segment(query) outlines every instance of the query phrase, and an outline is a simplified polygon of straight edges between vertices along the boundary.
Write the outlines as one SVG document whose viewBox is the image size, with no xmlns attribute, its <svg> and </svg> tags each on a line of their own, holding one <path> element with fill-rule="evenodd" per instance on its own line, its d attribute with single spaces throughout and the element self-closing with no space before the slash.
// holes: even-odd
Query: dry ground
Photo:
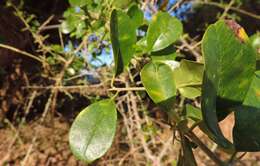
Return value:
<svg viewBox="0 0 260 166">
<path fill-rule="evenodd" d="M 37 120 L 21 126 L 19 128 L 11 125 L 10 123 L 4 128 L 0 129 L 0 165 L 12 165 L 35 166 L 49 166 L 53 165 L 58 166 L 71 166 L 84 165 L 84 163 L 77 161 L 71 153 L 68 144 L 68 136 L 69 124 L 61 118 L 55 118 L 53 125 L 40 125 Z M 103 158 L 93 164 L 94 165 L 136 165 L 134 164 L 142 165 L 146 165 L 142 162 L 130 161 L 136 158 L 142 160 L 143 158 L 140 151 L 132 152 L 136 155 L 129 155 L 130 148 L 127 147 L 131 145 L 126 143 L 123 135 L 119 131 L 123 131 L 123 128 L 119 128 L 117 136 L 111 149 Z M 235 165 L 242 166 L 260 166 L 260 153 L 248 153 Z M 214 165 L 209 158 L 204 155 L 197 147 L 194 151 L 195 156 L 199 166 L 207 166 Z M 232 134 L 228 134 L 233 122 L 232 116 L 221 123 L 224 132 L 230 139 Z M 196 129 L 195 133 L 204 141 L 208 143 L 212 150 L 216 147 L 200 132 Z M 222 158 L 227 158 L 226 154 L 215 148 L 215 152 Z M 168 137 L 169 131 L 161 132 L 161 137 Z M 176 155 L 168 158 L 172 159 L 176 158 L 178 152 L 175 149 Z M 173 152 L 168 155 L 174 155 L 174 150 L 168 152 Z M 160 165 L 170 165 L 168 164 L 162 164 Z"/>
</svg>

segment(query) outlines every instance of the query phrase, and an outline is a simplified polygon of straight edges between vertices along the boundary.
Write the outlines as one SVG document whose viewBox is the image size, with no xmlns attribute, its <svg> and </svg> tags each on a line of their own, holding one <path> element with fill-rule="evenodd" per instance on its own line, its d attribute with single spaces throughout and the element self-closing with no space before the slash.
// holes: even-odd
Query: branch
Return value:
<svg viewBox="0 0 260 166">
<path fill-rule="evenodd" d="M 35 60 L 43 64 L 45 64 L 47 63 L 43 60 L 34 55 L 27 52 L 21 50 L 12 46 L 7 45 L 3 44 L 0 44 L 0 48 L 2 48 L 10 50 L 23 55 L 30 58 Z"/>
<path fill-rule="evenodd" d="M 230 10 L 236 11 L 237 12 L 248 16 L 254 18 L 258 20 L 260 20 L 260 15 L 256 15 L 256 14 L 245 11 L 246 10 L 239 9 L 235 7 L 230 7 Z M 201 2 L 198 1 L 194 3 L 209 5 L 217 7 L 225 10 L 226 8 L 226 6 L 219 3 L 213 2 Z"/>
<path fill-rule="evenodd" d="M 108 89 L 108 91 L 120 91 L 118 92 L 123 91 L 145 91 L 145 88 L 143 87 L 133 87 L 119 88 L 114 88 L 116 87 Z"/>
<path fill-rule="evenodd" d="M 207 154 L 208 157 L 218 165 L 220 166 L 224 166 L 228 165 L 226 164 L 222 161 L 211 151 L 209 149 L 202 141 L 201 143 L 201 140 L 191 131 L 187 132 L 186 134 L 192 141 L 198 145 L 203 152 Z"/>
</svg>

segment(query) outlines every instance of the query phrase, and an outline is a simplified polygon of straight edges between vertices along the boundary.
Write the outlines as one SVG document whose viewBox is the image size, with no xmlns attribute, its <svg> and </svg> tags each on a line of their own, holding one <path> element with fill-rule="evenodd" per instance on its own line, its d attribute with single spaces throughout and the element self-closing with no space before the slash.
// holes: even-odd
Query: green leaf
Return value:
<svg viewBox="0 0 260 166">
<path fill-rule="evenodd" d="M 171 17 L 168 13 L 158 12 L 157 14 L 153 16 L 152 21 L 149 26 L 147 33 L 147 41 L 148 51 L 158 51 L 167 47 L 173 43 L 177 40 L 178 40 L 182 33 L 183 29 L 181 22 L 176 18 L 175 17 Z"/>
<path fill-rule="evenodd" d="M 124 67 L 128 66 L 129 63 L 134 54 L 135 48 L 134 50 L 134 46 L 136 42 L 136 30 L 135 25 L 132 21 L 127 14 L 122 11 L 114 9 L 111 14 L 110 27 L 110 33 L 112 44 L 114 57 L 115 65 L 115 74 L 116 76 L 123 72 L 124 68 Z"/>
<path fill-rule="evenodd" d="M 174 70 L 174 74 L 175 82 L 177 88 L 181 94 L 183 96 L 188 98 L 193 99 L 201 95 L 201 89 L 200 87 L 202 83 L 203 72 L 204 70 L 204 65 L 193 61 L 185 60 L 186 59 L 182 60 L 179 67 Z"/>
<path fill-rule="evenodd" d="M 173 72 L 178 66 L 179 68 L 179 64 L 180 65 L 178 61 L 172 60 L 168 59 L 170 60 L 167 59 L 165 60 L 152 57 L 153 62 L 163 63 L 169 66 L 172 70 Z"/>
<path fill-rule="evenodd" d="M 250 44 L 242 42 L 236 37 L 232 30 L 228 27 L 224 21 L 219 21 L 215 24 L 210 26 L 204 35 L 202 44 L 202 48 L 203 54 L 205 61 L 205 73 L 208 78 L 213 84 L 216 90 L 218 97 L 223 99 L 241 103 L 243 101 L 249 87 L 255 71 L 256 55 L 254 50 Z M 237 93 L 238 90 L 241 93 Z"/>
<path fill-rule="evenodd" d="M 63 21 L 61 25 L 61 29 L 62 33 L 67 34 L 68 34 L 74 30 L 75 28 L 76 27 L 72 24 L 69 23 L 71 22 L 69 22 L 65 20 L 66 21 Z"/>
<path fill-rule="evenodd" d="M 243 100 L 243 105 L 248 106 L 257 107 L 255 108 L 260 108 L 260 71 L 256 71 L 254 77 L 252 81 L 249 89 L 246 96 L 244 102 Z"/>
<path fill-rule="evenodd" d="M 192 87 L 186 86 L 188 87 L 183 87 L 178 89 L 180 93 L 183 97 L 185 97 L 189 99 L 194 99 L 200 96 L 201 96 L 201 87 L 195 87 L 197 86 Z"/>
<path fill-rule="evenodd" d="M 202 80 L 203 76 L 204 66 L 202 63 L 198 63 L 196 62 L 183 59 L 180 63 L 180 66 L 174 70 L 174 74 L 175 78 L 176 87 L 179 88 L 190 86 L 198 86 L 202 84 Z"/>
<path fill-rule="evenodd" d="M 195 121 L 195 122 L 203 120 L 202 119 L 202 115 L 201 110 L 189 104 L 186 104 L 186 117 L 191 119 Z"/>
<path fill-rule="evenodd" d="M 139 55 L 147 54 L 147 49 L 146 51 L 147 46 L 147 42 L 146 37 L 144 37 L 142 38 L 136 42 L 136 44 L 135 49 L 136 53 L 141 54 Z"/>
<path fill-rule="evenodd" d="M 228 113 L 227 108 L 233 107 L 241 104 L 245 97 L 254 74 L 256 61 L 256 55 L 254 50 L 250 44 L 246 41 L 242 41 L 236 35 L 231 28 L 229 28 L 225 21 L 222 20 L 210 26 L 205 33 L 202 42 L 202 50 L 205 61 L 205 70 L 203 82 L 202 95 L 202 108 L 203 118 L 208 128 L 213 134 L 217 143 L 225 148 L 231 147 L 229 142 L 223 135 L 218 125 L 218 116 L 225 117 Z"/>
<path fill-rule="evenodd" d="M 241 151 L 260 151 L 260 97 L 260 71 L 256 72 L 253 80 L 248 91 L 245 99 L 242 106 L 238 107 L 236 111 L 235 112 L 235 125 L 233 131 L 234 142 L 235 144 L 236 150 Z"/>
<path fill-rule="evenodd" d="M 175 53 L 171 53 L 173 54 L 158 56 L 151 56 L 152 60 L 155 61 L 175 61 L 177 54 Z"/>
<path fill-rule="evenodd" d="M 211 134 L 212 134 L 210 138 L 211 138 L 218 144 L 224 148 L 229 149 L 233 149 L 233 147 L 231 143 L 224 137 L 218 125 L 218 121 L 216 109 L 216 102 L 217 98 L 216 94 L 216 90 L 214 87 L 213 83 L 211 83 L 208 79 L 206 75 L 204 75 L 202 89 L 202 99 L 201 103 L 203 119 L 205 123 L 206 127 Z"/>
<path fill-rule="evenodd" d="M 79 38 L 83 37 L 86 31 L 86 27 L 87 27 L 85 22 L 84 21 L 80 21 L 82 22 L 79 22 L 78 26 L 76 28 L 75 34 L 76 38 Z"/>
<path fill-rule="evenodd" d="M 136 28 L 137 28 L 143 24 L 143 21 L 144 15 L 141 9 L 138 9 L 140 8 L 136 5 L 132 5 L 129 9 L 127 13 L 128 15 L 131 19 Z"/>
<path fill-rule="evenodd" d="M 169 46 L 161 50 L 157 51 L 151 52 L 151 56 L 154 56 L 152 57 L 156 56 L 160 57 L 161 56 L 165 56 L 173 54 L 178 54 L 176 53 L 176 49 L 173 45 L 169 45 Z"/>
<path fill-rule="evenodd" d="M 176 95 L 176 90 L 172 69 L 166 64 L 159 62 L 153 62 L 146 64 L 143 68 L 141 72 L 141 79 L 144 86 L 148 94 L 155 103 L 159 103 L 163 102 L 172 98 Z"/>
<path fill-rule="evenodd" d="M 112 144 L 116 129 L 116 124 L 117 118 L 116 105 L 112 100 L 108 99 L 104 100 L 92 104 L 79 113 L 72 125 L 69 135 L 69 141 L 71 149 L 74 155 L 79 159 L 89 163 L 99 158 L 104 155 L 111 145 Z"/>
</svg>

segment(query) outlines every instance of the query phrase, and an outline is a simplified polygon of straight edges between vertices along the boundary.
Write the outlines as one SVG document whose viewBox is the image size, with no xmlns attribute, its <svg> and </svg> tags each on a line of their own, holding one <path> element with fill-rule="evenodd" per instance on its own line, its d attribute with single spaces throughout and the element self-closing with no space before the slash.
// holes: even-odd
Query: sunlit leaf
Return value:
<svg viewBox="0 0 260 166">
<path fill-rule="evenodd" d="M 108 99 L 107 100 L 103 100 L 90 105 L 81 112 L 79 114 L 74 121 L 70 130 L 69 137 L 69 141 L 71 149 L 74 155 L 79 159 L 89 163 L 101 157 L 108 150 L 112 143 L 115 134 L 116 126 L 117 115 L 115 103 L 112 100 Z"/>
<path fill-rule="evenodd" d="M 61 25 L 61 29 L 62 33 L 67 34 L 68 34 L 74 30 L 75 29 L 74 25 L 71 24 L 67 21 L 63 21 Z"/>
<path fill-rule="evenodd" d="M 174 74 L 175 82 L 177 88 L 181 94 L 183 96 L 188 98 L 193 99 L 201 95 L 201 88 L 203 73 L 204 69 L 204 65 L 203 64 L 192 61 L 186 60 L 182 60 L 179 67 L 174 70 Z"/>
<path fill-rule="evenodd" d="M 250 86 L 249 90 L 248 91 L 244 101 L 243 100 L 243 105 L 248 106 L 259 108 L 260 108 L 260 71 L 256 71 L 258 72 L 255 72 L 255 74 Z"/>
<path fill-rule="evenodd" d="M 204 120 L 208 128 L 213 134 L 218 144 L 227 148 L 231 146 L 228 140 L 223 135 L 218 125 L 218 116 L 225 117 L 228 113 L 227 108 L 236 106 L 242 103 L 249 87 L 254 74 L 256 61 L 256 55 L 254 50 L 250 44 L 246 41 L 242 41 L 233 30 L 233 29 L 229 27 L 225 21 L 221 20 L 214 24 L 209 26 L 203 37 L 202 46 L 202 50 L 205 61 L 205 72 L 203 81 L 202 98 L 202 111 Z"/>
<path fill-rule="evenodd" d="M 147 64 L 143 67 L 143 68 L 141 72 L 141 79 L 144 86 L 148 94 L 155 103 L 160 103 L 170 99 L 176 95 L 176 90 L 172 69 L 166 64 L 159 62 L 152 62 Z"/>
<path fill-rule="evenodd" d="M 127 13 L 128 15 L 131 19 L 136 28 L 138 28 L 141 24 L 142 26 L 144 16 L 143 11 L 140 9 L 139 9 L 137 5 L 132 5 L 129 9 Z"/>
<path fill-rule="evenodd" d="M 158 51 L 167 47 L 173 43 L 177 40 L 178 40 L 182 33 L 183 29 L 181 22 L 176 18 L 175 17 L 171 17 L 168 13 L 158 12 L 157 14 L 153 16 L 152 21 L 149 26 L 147 34 L 147 41 L 148 51 Z"/>
</svg>

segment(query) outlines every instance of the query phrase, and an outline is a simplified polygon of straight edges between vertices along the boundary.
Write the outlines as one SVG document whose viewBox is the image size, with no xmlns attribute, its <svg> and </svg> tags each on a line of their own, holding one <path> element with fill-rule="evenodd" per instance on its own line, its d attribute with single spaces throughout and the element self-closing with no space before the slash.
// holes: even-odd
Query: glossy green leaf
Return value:
<svg viewBox="0 0 260 166">
<path fill-rule="evenodd" d="M 185 60 L 185 59 L 180 62 L 180 66 L 174 70 L 174 76 L 176 77 L 175 81 L 177 89 L 178 88 L 180 88 L 190 86 L 197 86 L 202 84 L 202 80 L 203 76 L 204 66 L 202 63 L 198 63 L 193 61 Z"/>
<path fill-rule="evenodd" d="M 225 21 L 221 20 L 214 24 L 209 26 L 203 37 L 202 46 L 202 50 L 205 61 L 205 70 L 203 82 L 202 97 L 202 111 L 204 120 L 208 128 L 213 134 L 218 144 L 224 147 L 231 147 L 229 141 L 225 139 L 218 125 L 218 119 L 217 115 L 224 117 L 228 114 L 227 108 L 241 104 L 245 97 L 254 74 L 256 61 L 256 55 L 254 50 L 250 44 L 246 41 L 241 41 L 232 30 L 232 29 L 228 27 Z"/>
<path fill-rule="evenodd" d="M 136 42 L 135 50 L 136 52 L 137 53 L 141 55 L 144 54 L 148 53 L 147 52 L 146 47 L 147 49 L 147 42 L 146 37 L 144 37 L 142 38 Z"/>
<path fill-rule="evenodd" d="M 147 41 L 148 51 L 158 51 L 163 49 L 167 47 L 173 43 L 180 38 L 181 35 L 183 30 L 182 24 L 177 18 L 173 17 L 172 17 L 167 13 L 159 12 L 155 15 L 154 15 L 148 29 L 147 34 Z"/>
<path fill-rule="evenodd" d="M 172 98 L 176 95 L 176 90 L 172 69 L 166 64 L 159 62 L 153 62 L 146 64 L 143 68 L 141 72 L 141 79 L 144 86 L 148 94 L 155 103 L 159 103 L 163 102 Z"/>
<path fill-rule="evenodd" d="M 186 108 L 186 117 L 191 119 L 195 121 L 195 122 L 203 120 L 202 119 L 202 115 L 201 110 L 189 104 L 187 104 L 185 108 Z"/>
<path fill-rule="evenodd" d="M 188 87 L 183 87 L 178 89 L 180 93 L 183 97 L 185 97 L 189 99 L 194 99 L 200 96 L 201 96 L 201 87 L 197 86 L 186 86 Z"/>
<path fill-rule="evenodd" d="M 110 33 L 113 50 L 115 65 L 115 75 L 118 75 L 123 72 L 124 69 L 129 63 L 134 54 L 135 49 L 134 46 L 136 42 L 136 29 L 135 25 L 127 14 L 122 11 L 118 10 L 113 10 L 111 15 L 110 26 Z"/>
<path fill-rule="evenodd" d="M 79 114 L 74 121 L 70 130 L 69 137 L 69 141 L 71 149 L 74 155 L 79 159 L 89 163 L 101 157 L 109 148 L 112 144 L 116 129 L 116 124 L 117 118 L 116 105 L 112 100 L 108 99 L 107 100 L 103 100 L 90 105 L 81 112 Z"/>
<path fill-rule="evenodd" d="M 234 148 L 230 142 L 224 137 L 218 125 L 218 121 L 216 109 L 217 105 L 216 102 L 217 98 L 216 93 L 217 93 L 213 83 L 210 82 L 206 76 L 205 74 L 204 76 L 202 88 L 202 99 L 201 103 L 203 119 L 205 123 L 206 127 L 211 134 L 211 138 L 218 144 L 223 147 L 227 149 L 232 149 Z"/>
<path fill-rule="evenodd" d="M 172 70 L 173 71 L 177 68 L 178 68 L 180 64 L 179 63 L 178 61 L 172 60 L 163 60 L 155 59 L 157 60 L 153 60 L 153 62 L 160 62 L 168 65 Z"/>
<path fill-rule="evenodd" d="M 235 112 L 235 125 L 233 131 L 234 142 L 237 150 L 240 151 L 260 151 L 260 71 L 256 72 L 253 80 L 248 91 L 245 99 L 242 106 L 238 107 L 236 111 Z"/>
<path fill-rule="evenodd" d="M 151 52 L 150 56 L 154 57 L 157 56 L 158 58 L 162 56 L 168 56 L 166 55 L 176 54 L 177 56 L 176 49 L 173 45 L 169 45 L 169 46 L 161 50 L 157 51 Z"/>
<path fill-rule="evenodd" d="M 254 74 L 255 69 L 256 55 L 253 49 L 250 44 L 241 42 L 235 35 L 232 30 L 228 27 L 224 21 L 219 21 L 215 24 L 210 26 L 206 32 L 203 38 L 202 48 L 203 54 L 205 61 L 205 73 L 208 78 L 213 84 L 216 89 L 218 97 L 228 100 L 236 102 L 242 102 L 246 94 L 249 87 Z M 237 93 L 238 90 L 241 93 Z"/>
<path fill-rule="evenodd" d="M 193 61 L 185 60 L 186 59 L 182 60 L 179 67 L 174 70 L 174 74 L 175 82 L 177 88 L 181 94 L 183 96 L 188 98 L 193 99 L 201 95 L 201 89 L 200 87 L 202 83 L 203 72 L 204 70 L 204 65 Z"/>
<path fill-rule="evenodd" d="M 131 19 L 136 28 L 137 28 L 143 24 L 144 15 L 142 10 L 136 5 L 132 5 L 129 9 L 127 13 L 128 15 Z"/>
</svg>

